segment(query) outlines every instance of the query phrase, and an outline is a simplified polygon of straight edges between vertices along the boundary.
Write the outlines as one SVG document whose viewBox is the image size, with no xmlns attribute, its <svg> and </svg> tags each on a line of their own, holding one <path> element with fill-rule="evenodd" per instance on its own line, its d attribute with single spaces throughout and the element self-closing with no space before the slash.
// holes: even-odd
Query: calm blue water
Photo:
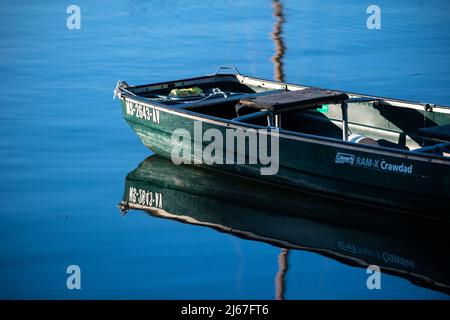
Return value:
<svg viewBox="0 0 450 320">
<path fill-rule="evenodd" d="M 273 299 L 279 249 L 266 243 L 245 240 L 209 229 L 150 217 L 141 212 L 121 217 L 116 205 L 122 198 L 125 176 L 150 154 L 122 118 L 118 102 L 111 99 L 114 85 L 120 79 L 132 84 L 156 82 L 211 73 L 220 65 L 236 65 L 242 73 L 272 79 L 274 46 L 270 35 L 274 21 L 271 1 L 218 0 L 207 4 L 199 1 L 145 1 L 129 0 L 98 2 L 76 0 L 81 9 L 81 30 L 68 30 L 66 8 L 71 2 L 52 1 L 38 2 L 29 0 L 0 3 L 0 84 L 3 90 L 0 118 L 0 298 L 242 298 Z M 366 25 L 368 1 L 283 1 L 285 17 L 283 36 L 287 50 L 284 57 L 285 81 L 450 105 L 450 26 L 448 1 L 376 1 L 382 11 L 382 30 L 367 30 Z M 383 289 L 370 291 L 366 288 L 367 270 L 349 266 L 314 253 L 291 250 L 285 298 L 290 299 L 317 298 L 387 298 L 449 298 L 444 294 L 416 286 L 404 279 L 383 274 Z M 78 264 L 82 271 L 82 290 L 66 289 L 66 266 Z"/>
</svg>

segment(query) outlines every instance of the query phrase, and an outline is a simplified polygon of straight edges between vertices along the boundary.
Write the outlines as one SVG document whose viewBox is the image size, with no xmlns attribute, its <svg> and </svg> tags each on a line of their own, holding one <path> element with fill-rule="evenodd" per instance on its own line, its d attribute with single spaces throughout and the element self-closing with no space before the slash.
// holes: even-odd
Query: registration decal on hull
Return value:
<svg viewBox="0 0 450 320">
<path fill-rule="evenodd" d="M 143 105 L 129 101 L 125 100 L 126 109 L 126 113 L 128 116 L 132 116 L 159 124 L 160 123 L 159 110 L 151 106 Z"/>
<path fill-rule="evenodd" d="M 340 164 L 371 169 L 388 172 L 406 174 L 408 175 L 413 174 L 413 164 L 408 164 L 403 162 L 399 163 L 393 163 L 384 159 L 377 158 L 365 157 L 356 156 L 352 154 L 337 152 L 335 158 L 335 164 Z"/>
</svg>

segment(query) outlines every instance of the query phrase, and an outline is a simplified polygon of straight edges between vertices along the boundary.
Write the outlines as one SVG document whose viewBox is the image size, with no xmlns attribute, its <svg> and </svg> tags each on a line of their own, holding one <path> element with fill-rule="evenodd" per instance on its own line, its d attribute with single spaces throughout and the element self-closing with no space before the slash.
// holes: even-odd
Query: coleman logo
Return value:
<svg viewBox="0 0 450 320">
<path fill-rule="evenodd" d="M 339 152 L 336 154 L 335 163 L 340 164 L 348 164 L 352 165 L 354 164 L 355 156 L 350 154 L 342 153 Z"/>
</svg>

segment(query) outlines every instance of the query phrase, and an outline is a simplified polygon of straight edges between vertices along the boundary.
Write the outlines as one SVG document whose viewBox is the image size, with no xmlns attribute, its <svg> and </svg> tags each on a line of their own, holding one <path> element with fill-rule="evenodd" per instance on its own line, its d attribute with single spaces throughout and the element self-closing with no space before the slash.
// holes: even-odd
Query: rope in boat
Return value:
<svg viewBox="0 0 450 320">
<path fill-rule="evenodd" d="M 214 96 L 221 95 L 223 95 L 224 98 L 227 98 L 231 95 L 235 95 L 240 94 L 242 93 L 232 92 L 225 92 L 223 91 L 219 88 L 215 88 L 211 89 L 214 90 L 209 95 L 203 98 L 197 100 L 193 99 L 190 99 L 186 101 L 178 101 L 175 99 L 165 96 L 167 100 L 165 101 L 168 101 L 178 103 L 187 103 L 194 102 L 196 103 L 204 101 Z"/>
<path fill-rule="evenodd" d="M 225 98 L 231 95 L 241 94 L 240 93 L 232 92 L 225 92 L 218 88 L 213 88 L 211 93 L 207 96 L 200 99 L 187 99 L 182 102 L 182 98 L 171 98 L 170 96 L 158 95 L 154 95 L 158 98 L 146 98 L 150 100 L 167 101 L 175 103 L 181 103 L 179 104 L 195 102 L 196 103 L 204 101 L 214 96 L 221 95 Z M 118 80 L 116 86 L 114 90 L 113 98 L 114 100 L 116 96 L 120 98 L 120 91 L 122 91 L 133 96 L 137 96 L 136 94 L 124 88 L 124 86 L 128 86 L 126 82 Z"/>
<path fill-rule="evenodd" d="M 116 87 L 115 87 L 112 99 L 114 100 L 116 96 L 120 98 L 120 91 L 123 91 L 131 95 L 136 96 L 134 93 L 124 88 L 124 86 L 128 86 L 128 84 L 124 81 L 119 80 L 116 84 Z"/>
</svg>

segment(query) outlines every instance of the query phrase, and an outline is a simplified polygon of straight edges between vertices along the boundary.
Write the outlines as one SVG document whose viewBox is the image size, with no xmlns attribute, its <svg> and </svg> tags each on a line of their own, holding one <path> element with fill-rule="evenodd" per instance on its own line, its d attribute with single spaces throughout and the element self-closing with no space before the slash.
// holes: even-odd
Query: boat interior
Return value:
<svg viewBox="0 0 450 320">
<path fill-rule="evenodd" d="M 347 141 L 354 143 L 385 147 L 446 157 L 450 157 L 450 108 L 442 106 L 355 94 L 257 79 L 233 74 L 215 74 L 204 77 L 142 86 L 126 87 L 128 92 L 154 103 L 192 111 L 204 115 L 262 127 L 277 127 L 287 132 L 311 135 Z"/>
</svg>

